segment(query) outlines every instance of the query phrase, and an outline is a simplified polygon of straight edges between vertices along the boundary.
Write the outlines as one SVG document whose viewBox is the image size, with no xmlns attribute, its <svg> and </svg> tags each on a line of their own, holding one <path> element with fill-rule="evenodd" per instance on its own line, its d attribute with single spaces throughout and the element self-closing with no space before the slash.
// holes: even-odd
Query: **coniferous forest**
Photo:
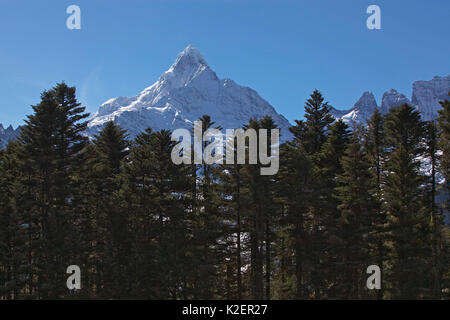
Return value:
<svg viewBox="0 0 450 320">
<path fill-rule="evenodd" d="M 352 128 L 329 114 L 330 108 L 319 91 L 314 91 L 304 104 L 305 118 L 289 128 L 294 138 L 280 146 L 280 169 L 275 176 L 261 176 L 259 164 L 175 165 L 170 159 L 175 144 L 168 130 L 154 131 L 150 127 L 132 140 L 123 129 L 111 122 L 90 141 L 84 134 L 89 116 L 76 98 L 75 88 L 62 83 L 41 94 L 41 99 L 27 118 L 19 139 L 0 152 L 0 299 L 450 299 L 450 229 L 445 220 L 450 201 L 437 201 L 438 196 L 449 192 L 450 156 L 450 101 L 442 101 L 438 119 L 434 122 L 423 122 L 415 108 L 406 104 L 392 109 L 386 116 L 376 111 L 366 125 Z M 81 269 L 81 290 L 68 290 L 66 268 L 75 264 Z M 367 289 L 367 268 L 373 264 L 381 269 L 381 289 Z M 245 128 L 277 128 L 270 116 L 260 119 L 250 119 Z M 204 129 L 215 127 L 214 119 L 205 114 L 202 119 Z"/>
</svg>

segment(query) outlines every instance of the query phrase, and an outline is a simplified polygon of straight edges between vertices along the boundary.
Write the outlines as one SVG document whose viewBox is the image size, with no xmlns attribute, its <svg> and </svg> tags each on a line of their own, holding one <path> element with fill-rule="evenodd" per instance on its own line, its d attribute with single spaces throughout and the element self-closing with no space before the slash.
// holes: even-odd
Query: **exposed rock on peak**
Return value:
<svg viewBox="0 0 450 320">
<path fill-rule="evenodd" d="M 372 92 L 366 91 L 362 95 L 352 108 L 347 110 L 337 110 L 333 108 L 331 113 L 335 118 L 339 118 L 348 124 L 359 123 L 364 123 L 370 118 L 374 111 L 377 107 L 377 103 L 374 96 Z"/>
<path fill-rule="evenodd" d="M 413 83 L 412 103 L 414 106 L 418 106 L 418 109 L 422 115 L 422 119 L 428 121 L 434 119 L 438 117 L 438 111 L 441 107 L 439 103 L 441 101 L 450 99 L 448 95 L 450 91 L 450 75 L 442 77 L 436 76 L 431 80 L 427 81 L 417 81 Z"/>
<path fill-rule="evenodd" d="M 380 112 L 383 114 L 387 114 L 391 108 L 393 108 L 402 105 L 406 103 L 411 104 L 410 100 L 404 95 L 400 93 L 396 90 L 394 89 L 390 89 L 392 90 L 387 91 L 383 94 L 381 107 L 380 108 Z"/>
<path fill-rule="evenodd" d="M 413 88 L 412 99 L 410 100 L 403 94 L 394 89 L 389 90 L 383 94 L 380 110 L 381 114 L 387 114 L 390 109 L 406 103 L 416 107 L 422 116 L 422 120 L 427 121 L 438 118 L 438 111 L 441 107 L 439 102 L 450 99 L 448 95 L 450 91 L 450 75 L 443 77 L 437 76 L 428 81 L 417 81 L 413 83 Z M 353 108 L 346 110 L 339 110 L 332 107 L 331 114 L 338 119 L 342 119 L 348 123 L 365 123 L 371 116 L 376 107 L 372 93 L 366 92 L 358 101 Z"/>
<path fill-rule="evenodd" d="M 0 149 L 4 149 L 8 143 L 9 142 L 13 140 L 17 139 L 20 134 L 20 126 L 16 129 L 13 128 L 12 125 L 8 126 L 5 130 L 4 126 L 0 123 Z"/>
</svg>

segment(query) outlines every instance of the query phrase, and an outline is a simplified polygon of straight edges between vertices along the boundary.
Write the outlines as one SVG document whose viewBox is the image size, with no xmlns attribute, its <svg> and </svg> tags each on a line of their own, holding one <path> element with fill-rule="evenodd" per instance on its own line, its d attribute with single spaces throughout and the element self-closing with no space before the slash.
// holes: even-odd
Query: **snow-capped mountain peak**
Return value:
<svg viewBox="0 0 450 320">
<path fill-rule="evenodd" d="M 171 67 L 165 72 L 161 76 L 157 82 L 168 82 L 172 89 L 188 85 L 192 80 L 205 75 L 213 79 L 217 79 L 215 72 L 211 70 L 203 56 L 198 50 L 191 45 L 188 45 L 178 56 L 178 57 Z M 147 88 L 150 90 L 153 86 Z"/>
<path fill-rule="evenodd" d="M 176 60 L 166 73 L 169 72 L 182 72 L 188 69 L 209 68 L 209 67 L 204 57 L 200 52 L 200 51 L 193 46 L 189 44 L 178 56 Z"/>
<path fill-rule="evenodd" d="M 332 108 L 331 113 L 335 118 L 339 118 L 348 124 L 352 124 L 361 122 L 365 123 L 370 117 L 374 111 L 377 107 L 377 103 L 374 96 L 372 92 L 366 91 L 362 95 L 354 105 L 351 109 L 345 110 L 339 110 Z"/>
<path fill-rule="evenodd" d="M 189 44 L 178 56 L 170 68 L 162 74 L 156 82 L 134 97 L 120 97 L 111 99 L 105 102 L 93 116 L 89 122 L 87 133 L 91 136 L 98 132 L 106 122 L 112 120 L 127 130 L 132 137 L 150 127 L 155 130 L 165 129 L 190 128 L 193 122 L 206 114 L 210 115 L 213 121 L 222 127 L 232 129 L 239 128 L 251 118 L 261 118 L 266 115 L 270 115 L 281 129 L 282 138 L 290 138 L 289 128 L 290 124 L 283 116 L 279 115 L 271 105 L 259 96 L 257 92 L 247 87 L 241 86 L 229 79 L 220 79 L 207 63 L 201 52 Z"/>
</svg>

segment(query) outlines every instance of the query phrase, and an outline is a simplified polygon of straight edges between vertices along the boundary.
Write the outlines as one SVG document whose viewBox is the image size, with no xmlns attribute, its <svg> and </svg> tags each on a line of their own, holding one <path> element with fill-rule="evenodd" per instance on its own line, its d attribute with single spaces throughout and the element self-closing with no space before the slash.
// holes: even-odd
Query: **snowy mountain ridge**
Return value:
<svg viewBox="0 0 450 320">
<path fill-rule="evenodd" d="M 438 118 L 438 111 L 441 107 L 439 102 L 450 99 L 448 95 L 450 91 L 450 75 L 442 77 L 436 76 L 432 80 L 426 81 L 414 81 L 413 86 L 412 98 L 410 100 L 403 94 L 394 89 L 390 89 L 383 94 L 381 106 L 378 106 L 372 92 L 365 92 L 355 105 L 351 108 L 346 110 L 340 110 L 332 108 L 331 113 L 336 119 L 340 119 L 349 124 L 360 123 L 365 124 L 377 107 L 382 114 L 387 114 L 390 109 L 401 105 L 407 103 L 415 107 L 420 113 L 424 122 Z"/>
<path fill-rule="evenodd" d="M 281 130 L 282 141 L 292 137 L 288 129 L 290 125 L 287 119 L 277 113 L 269 103 L 259 96 L 257 92 L 250 88 L 238 85 L 232 79 L 220 79 L 209 66 L 200 52 L 190 45 L 183 50 L 170 68 L 153 84 L 134 97 L 120 97 L 111 99 L 105 102 L 89 121 L 87 133 L 91 137 L 101 130 L 107 121 L 113 121 L 128 131 L 131 137 L 135 136 L 150 126 L 153 130 L 167 129 L 172 130 L 180 128 L 190 129 L 194 121 L 206 114 L 218 125 L 225 129 L 236 129 L 247 123 L 250 118 L 260 119 L 266 115 L 270 115 Z"/>
</svg>

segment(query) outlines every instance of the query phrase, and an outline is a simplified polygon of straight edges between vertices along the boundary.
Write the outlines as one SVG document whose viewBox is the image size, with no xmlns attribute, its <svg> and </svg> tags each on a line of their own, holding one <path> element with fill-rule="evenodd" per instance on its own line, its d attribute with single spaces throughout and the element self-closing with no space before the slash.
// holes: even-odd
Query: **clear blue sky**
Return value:
<svg viewBox="0 0 450 320">
<path fill-rule="evenodd" d="M 40 92 L 63 80 L 77 87 L 79 99 L 92 114 L 107 99 L 118 96 L 133 96 L 154 82 L 172 64 L 178 53 L 191 43 L 201 51 L 210 65 L 221 78 L 231 78 L 240 84 L 253 88 L 291 121 L 302 118 L 304 101 L 314 88 L 320 89 L 330 103 L 339 108 L 349 107 L 367 90 L 373 91 L 379 104 L 383 92 L 393 87 L 410 97 L 412 81 L 450 74 L 450 1 L 444 0 L 318 0 L 274 1 L 244 0 L 69 0 L 0 0 L 0 123 L 19 125 L 31 110 L 30 105 L 39 102 Z M 82 30 L 67 30 L 66 25 L 66 8 L 73 3 L 81 7 Z M 366 8 L 372 4 L 380 5 L 382 30 L 371 31 L 366 28 Z"/>
</svg>

